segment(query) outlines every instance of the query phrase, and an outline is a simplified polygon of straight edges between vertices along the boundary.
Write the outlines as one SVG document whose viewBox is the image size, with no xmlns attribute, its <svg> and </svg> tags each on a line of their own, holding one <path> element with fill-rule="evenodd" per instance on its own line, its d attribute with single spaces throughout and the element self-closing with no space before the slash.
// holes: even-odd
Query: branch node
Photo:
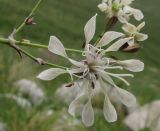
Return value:
<svg viewBox="0 0 160 131">
<path fill-rule="evenodd" d="M 16 31 L 15 28 L 11 34 L 10 34 L 8 38 L 9 42 L 9 46 L 16 50 L 20 57 L 21 59 L 22 57 L 21 50 L 20 49 L 15 43 L 14 35 Z"/>
</svg>

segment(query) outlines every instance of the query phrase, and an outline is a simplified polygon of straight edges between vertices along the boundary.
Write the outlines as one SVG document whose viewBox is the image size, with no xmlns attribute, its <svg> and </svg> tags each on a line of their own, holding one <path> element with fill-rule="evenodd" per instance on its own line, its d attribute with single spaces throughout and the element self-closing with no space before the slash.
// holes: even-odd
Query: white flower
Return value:
<svg viewBox="0 0 160 131">
<path fill-rule="evenodd" d="M 102 0 L 102 3 L 98 5 L 98 7 L 101 11 L 106 13 L 106 17 L 110 19 L 114 17 L 117 17 L 120 22 L 123 23 L 127 23 L 125 22 L 129 21 L 130 16 L 134 16 L 135 19 L 139 21 L 144 17 L 142 12 L 140 10 L 132 8 L 129 6 L 131 5 L 133 0 Z"/>
<path fill-rule="evenodd" d="M 131 46 L 135 44 L 135 43 L 143 41 L 147 39 L 148 39 L 148 35 L 146 34 L 140 33 L 141 29 L 145 26 L 145 22 L 143 22 L 136 27 L 135 25 L 128 23 L 124 24 L 122 27 L 123 31 L 125 32 L 126 36 L 132 37 L 132 39 L 127 43 Z"/>
<path fill-rule="evenodd" d="M 23 94 L 28 95 L 31 101 L 34 105 L 38 105 L 38 104 L 42 103 L 45 98 L 45 95 L 42 89 L 34 82 L 30 80 L 24 79 L 19 80 L 16 84 L 19 88 L 18 89 L 19 93 Z"/>
<path fill-rule="evenodd" d="M 125 35 L 117 32 L 109 31 L 111 32 L 106 32 L 99 42 L 98 42 L 94 48 L 90 43 L 95 33 L 96 27 L 96 15 L 89 20 L 85 26 L 84 30 L 85 38 L 85 46 L 83 54 L 84 58 L 83 60 L 79 62 L 69 58 L 62 43 L 55 36 L 51 36 L 48 48 L 52 53 L 59 55 L 69 60 L 74 66 L 69 69 L 63 69 L 53 68 L 42 72 L 38 77 L 43 80 L 49 80 L 53 79 L 59 75 L 66 73 L 69 73 L 71 77 L 75 77 L 78 79 L 72 83 L 76 82 L 77 88 L 79 88 L 79 91 L 75 99 L 71 103 L 68 110 L 71 115 L 75 116 L 76 114 L 77 108 L 82 107 L 82 120 L 84 124 L 88 127 L 93 125 L 94 121 L 94 111 L 92 105 L 92 98 L 97 91 L 98 90 L 104 94 L 105 98 L 104 100 L 103 111 L 105 118 L 108 122 L 113 122 L 117 120 L 117 114 L 115 109 L 108 97 L 108 88 L 113 88 L 115 92 L 117 97 L 123 104 L 127 106 L 131 106 L 135 104 L 136 100 L 134 96 L 130 93 L 118 87 L 112 79 L 112 77 L 119 79 L 129 86 L 129 84 L 124 77 L 133 77 L 133 74 L 119 74 L 111 73 L 111 70 L 118 69 L 122 69 L 124 68 L 128 70 L 137 72 L 142 70 L 141 64 L 138 60 L 136 65 L 131 61 L 116 61 L 110 58 L 105 57 L 106 52 L 114 51 L 118 51 L 120 48 L 122 46 L 132 38 L 121 38 Z M 118 40 L 105 49 L 101 48 L 106 46 L 116 40 Z M 78 84 L 80 80 L 83 84 Z"/>
<path fill-rule="evenodd" d="M 133 131 L 137 131 L 141 130 L 145 128 L 149 128 L 150 130 L 151 131 L 159 131 L 160 129 L 160 110 L 158 110 L 160 107 L 160 100 L 157 100 L 153 101 L 151 103 L 147 103 L 147 104 L 141 107 L 140 107 L 136 110 L 127 116 L 124 121 L 124 124 Z"/>
<path fill-rule="evenodd" d="M 26 99 L 12 94 L 8 93 L 9 94 L 5 94 L 1 95 L 0 93 L 0 97 L 4 97 L 5 98 L 14 100 L 17 104 L 18 105 L 21 107 L 26 109 L 27 108 L 31 108 L 31 103 Z"/>
<path fill-rule="evenodd" d="M 74 98 L 78 93 L 80 89 L 78 88 L 76 87 L 78 87 L 77 83 L 71 84 L 73 83 L 69 84 L 65 84 L 61 87 L 57 88 L 57 90 L 55 92 L 56 99 L 57 98 L 61 100 L 67 104 L 69 104 Z M 81 85 L 83 84 L 79 82 L 78 84 Z"/>
<path fill-rule="evenodd" d="M 7 124 L 2 122 L 0 122 L 0 131 L 7 131 Z"/>
<path fill-rule="evenodd" d="M 125 6 L 124 9 L 124 13 L 127 14 L 129 15 L 127 16 L 132 15 L 133 15 L 136 20 L 139 21 L 143 19 L 144 17 L 144 16 L 141 10 L 132 8 L 129 6 Z"/>
<path fill-rule="evenodd" d="M 48 110 L 46 115 L 49 116 L 53 115 L 54 111 L 51 109 L 49 110 Z"/>
</svg>

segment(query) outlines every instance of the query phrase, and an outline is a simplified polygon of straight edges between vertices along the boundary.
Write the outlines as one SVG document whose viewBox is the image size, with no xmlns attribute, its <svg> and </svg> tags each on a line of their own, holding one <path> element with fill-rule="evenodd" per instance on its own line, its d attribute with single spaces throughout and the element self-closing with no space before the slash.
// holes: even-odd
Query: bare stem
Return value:
<svg viewBox="0 0 160 131">
<path fill-rule="evenodd" d="M 25 26 L 26 20 L 34 14 L 36 10 L 39 6 L 42 1 L 43 0 L 39 0 L 32 10 L 28 16 L 22 23 L 16 30 L 15 34 L 22 30 L 23 27 Z"/>
<path fill-rule="evenodd" d="M 27 46 L 37 48 L 41 48 L 46 49 L 49 47 L 43 44 L 34 43 L 27 41 L 15 41 L 15 44 L 21 46 Z M 9 40 L 5 38 L 0 38 L 0 44 L 8 45 L 9 44 Z M 78 53 L 83 53 L 81 52 L 83 51 L 74 49 L 66 48 L 65 48 L 66 51 Z"/>
<path fill-rule="evenodd" d="M 19 51 L 27 56 L 34 61 L 41 65 L 46 65 L 57 68 L 66 69 L 68 68 L 66 67 L 65 67 L 55 64 L 51 63 L 47 61 L 45 61 L 42 59 L 36 57 L 32 55 L 26 51 L 22 49 L 19 50 Z"/>
<path fill-rule="evenodd" d="M 110 30 L 110 29 L 114 27 L 118 20 L 116 17 L 112 17 L 112 18 L 107 21 L 109 22 L 107 22 L 104 30 L 99 36 L 96 42 L 95 41 L 95 45 L 98 43 L 105 33 L 106 32 Z M 106 20 L 105 19 L 105 21 L 106 21 Z"/>
</svg>

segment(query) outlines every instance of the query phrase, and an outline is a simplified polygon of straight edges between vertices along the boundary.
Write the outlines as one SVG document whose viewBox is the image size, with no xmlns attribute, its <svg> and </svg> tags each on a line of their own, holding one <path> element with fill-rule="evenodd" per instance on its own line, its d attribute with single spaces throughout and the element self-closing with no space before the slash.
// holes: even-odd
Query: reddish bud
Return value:
<svg viewBox="0 0 160 131">
<path fill-rule="evenodd" d="M 45 65 L 45 61 L 43 59 L 39 58 L 37 58 L 36 61 L 39 65 Z"/>
<path fill-rule="evenodd" d="M 133 53 L 137 52 L 141 47 L 139 44 L 135 44 L 132 46 L 128 46 L 124 48 L 120 48 L 122 49 L 120 51 L 124 52 Z"/>
<path fill-rule="evenodd" d="M 32 25 L 36 24 L 34 21 L 34 17 L 30 17 L 26 19 L 25 24 L 28 25 Z"/>
</svg>

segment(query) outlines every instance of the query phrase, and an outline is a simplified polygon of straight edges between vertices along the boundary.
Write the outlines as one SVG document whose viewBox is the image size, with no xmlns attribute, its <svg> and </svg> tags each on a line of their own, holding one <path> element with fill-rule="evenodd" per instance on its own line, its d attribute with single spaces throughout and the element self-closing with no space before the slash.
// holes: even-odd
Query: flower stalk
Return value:
<svg viewBox="0 0 160 131">
<path fill-rule="evenodd" d="M 41 60 L 43 61 L 39 62 L 39 58 L 37 58 L 26 51 L 20 48 L 19 47 L 19 51 L 27 56 L 34 61 L 41 65 L 46 65 L 56 68 L 66 69 L 68 68 L 55 64 L 51 63 L 47 61 Z M 39 48 L 47 49 L 48 47 L 44 45 L 32 43 L 25 42 L 15 41 L 16 46 L 17 45 L 26 46 L 32 47 Z M 9 40 L 5 38 L 0 38 L 0 44 L 9 45 Z M 67 49 L 72 51 L 74 49 Z"/>
<path fill-rule="evenodd" d="M 41 65 L 46 65 L 56 68 L 60 68 L 66 70 L 67 68 L 68 67 L 64 67 L 56 64 L 51 63 L 47 61 L 42 60 L 44 59 L 38 58 L 32 55 L 26 51 L 22 49 L 20 49 L 20 52 L 24 54 L 34 61 Z"/>
<path fill-rule="evenodd" d="M 21 31 L 24 26 L 26 25 L 26 20 L 33 15 L 43 0 L 39 0 L 32 10 L 28 16 L 16 30 L 15 33 L 16 34 Z"/>
<path fill-rule="evenodd" d="M 47 46 L 46 45 L 41 43 L 42 44 L 34 43 L 33 43 L 29 41 L 22 41 L 24 40 L 20 41 L 15 40 L 15 44 L 20 46 L 24 46 L 28 47 L 39 48 L 46 49 L 49 47 Z M 5 38 L 2 38 L 1 36 L 0 40 L 0 44 L 8 45 L 9 44 L 9 40 Z M 80 50 L 75 49 L 65 48 L 66 51 L 78 53 L 82 53 L 82 51 Z"/>
</svg>

